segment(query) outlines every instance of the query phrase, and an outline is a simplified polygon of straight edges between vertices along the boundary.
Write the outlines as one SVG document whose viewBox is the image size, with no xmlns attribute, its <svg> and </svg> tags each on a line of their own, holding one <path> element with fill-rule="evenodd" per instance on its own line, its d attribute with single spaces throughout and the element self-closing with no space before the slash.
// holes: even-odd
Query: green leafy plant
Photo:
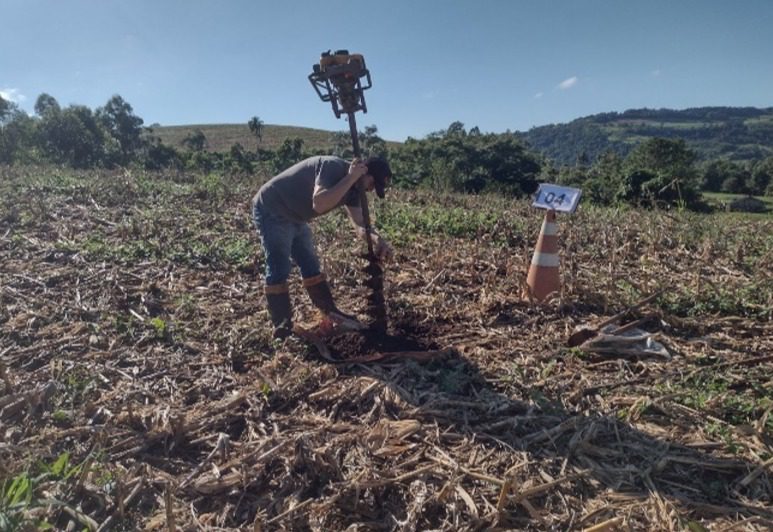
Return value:
<svg viewBox="0 0 773 532">
<path fill-rule="evenodd" d="M 155 317 L 150 320 L 150 323 L 153 328 L 155 332 L 156 336 L 162 338 L 166 336 L 167 330 L 167 323 L 162 319 L 158 317 Z"/>
<path fill-rule="evenodd" d="M 41 461 L 36 465 L 39 472 L 36 476 L 31 476 L 27 470 L 3 482 L 0 492 L 0 531 L 13 531 L 31 527 L 37 530 L 50 530 L 55 528 L 43 518 L 31 517 L 33 508 L 58 508 L 67 504 L 59 500 L 49 497 L 42 498 L 38 496 L 37 491 L 39 486 L 44 483 L 49 484 L 53 482 L 63 483 L 62 488 L 56 491 L 67 492 L 66 486 L 82 471 L 83 464 L 71 465 L 69 453 L 63 452 L 50 464 Z"/>
<path fill-rule="evenodd" d="M 12 479 L 5 481 L 0 492 L 0 530 L 15 530 L 19 528 L 24 520 L 24 513 L 31 504 L 33 496 L 33 482 L 26 472 L 18 475 Z"/>
</svg>

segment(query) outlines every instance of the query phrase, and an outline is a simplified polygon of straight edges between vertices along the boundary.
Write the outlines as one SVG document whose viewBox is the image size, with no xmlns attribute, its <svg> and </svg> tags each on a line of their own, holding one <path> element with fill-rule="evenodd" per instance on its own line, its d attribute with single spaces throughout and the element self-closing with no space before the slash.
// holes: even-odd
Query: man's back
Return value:
<svg viewBox="0 0 773 532">
<path fill-rule="evenodd" d="M 330 156 L 315 156 L 301 161 L 280 173 L 263 185 L 253 199 L 253 203 L 260 203 L 262 210 L 288 220 L 296 222 L 306 222 L 319 215 L 313 208 L 312 199 L 316 183 L 325 188 L 330 188 L 340 181 L 348 173 L 349 163 L 341 158 Z M 356 195 L 347 194 L 343 202 L 349 205 L 355 204 Z M 356 192 L 353 188 L 351 192 Z"/>
</svg>

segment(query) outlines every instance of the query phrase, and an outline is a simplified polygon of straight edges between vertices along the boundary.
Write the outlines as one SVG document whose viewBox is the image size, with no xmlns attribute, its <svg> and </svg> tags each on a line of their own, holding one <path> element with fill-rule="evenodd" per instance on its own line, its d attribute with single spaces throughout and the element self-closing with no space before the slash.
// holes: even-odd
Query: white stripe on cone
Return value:
<svg viewBox="0 0 773 532">
<path fill-rule="evenodd" d="M 558 235 L 558 227 L 557 223 L 553 223 L 544 221 L 541 232 L 543 235 L 550 236 L 554 236 Z"/>
<path fill-rule="evenodd" d="M 531 263 L 533 266 L 548 267 L 559 267 L 560 263 L 559 259 L 559 255 L 554 253 L 542 253 L 537 252 L 533 256 Z"/>
</svg>

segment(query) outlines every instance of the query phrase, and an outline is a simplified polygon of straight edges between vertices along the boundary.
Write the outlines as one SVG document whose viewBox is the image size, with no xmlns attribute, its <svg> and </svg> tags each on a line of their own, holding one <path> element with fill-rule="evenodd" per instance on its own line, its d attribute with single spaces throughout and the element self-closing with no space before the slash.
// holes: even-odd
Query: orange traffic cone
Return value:
<svg viewBox="0 0 773 532">
<path fill-rule="evenodd" d="M 558 249 L 558 227 L 556 221 L 556 215 L 554 210 L 547 210 L 545 216 L 535 250 L 528 273 L 523 297 L 530 300 L 535 299 L 540 302 L 544 301 L 549 295 L 560 292 L 559 258 Z"/>
</svg>

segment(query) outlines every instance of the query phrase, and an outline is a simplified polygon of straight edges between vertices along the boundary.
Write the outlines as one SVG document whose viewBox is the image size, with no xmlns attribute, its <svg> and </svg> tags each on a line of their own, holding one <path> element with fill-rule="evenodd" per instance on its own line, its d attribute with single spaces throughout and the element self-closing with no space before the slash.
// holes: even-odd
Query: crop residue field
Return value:
<svg viewBox="0 0 773 532">
<path fill-rule="evenodd" d="M 74 521 L 78 529 L 447 530 L 519 529 L 764 530 L 773 526 L 773 275 L 773 221 L 705 216 L 678 212 L 584 209 L 559 221 L 563 294 L 542 307 L 520 300 L 520 292 L 542 217 L 524 201 L 391 191 L 387 202 L 373 206 L 377 224 L 395 245 L 396 257 L 385 272 L 390 328 L 416 349 L 444 352 L 431 360 L 391 359 L 371 364 L 328 363 L 301 340 L 273 341 L 261 291 L 262 256 L 248 215 L 248 201 L 257 184 L 232 177 L 15 170 L 0 168 L 0 519 L 13 526 L 48 523 L 61 530 Z M 668 356 L 619 356 L 566 347 L 566 339 L 579 326 L 592 326 L 659 289 L 664 295 L 627 316 L 667 349 Z M 343 218 L 335 215 L 315 221 L 316 240 L 341 308 L 362 313 L 365 303 L 358 244 Z M 296 277 L 291 290 L 299 322 L 316 319 Z"/>
</svg>

